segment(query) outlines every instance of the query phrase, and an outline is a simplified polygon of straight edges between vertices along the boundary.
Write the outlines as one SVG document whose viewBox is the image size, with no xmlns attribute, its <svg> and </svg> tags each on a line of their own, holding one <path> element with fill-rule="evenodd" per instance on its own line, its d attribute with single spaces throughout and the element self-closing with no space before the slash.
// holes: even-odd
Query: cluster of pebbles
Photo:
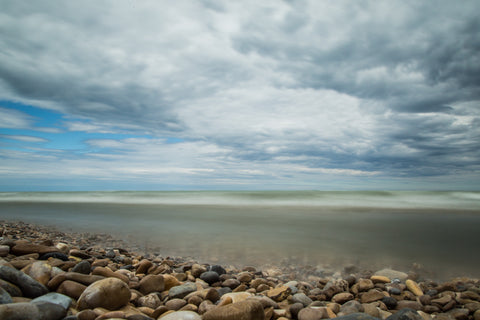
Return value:
<svg viewBox="0 0 480 320">
<path fill-rule="evenodd" d="M 417 278 L 415 274 L 389 269 L 385 269 L 374 272 L 338 273 L 329 277 L 310 276 L 304 279 L 295 279 L 278 268 L 259 270 L 254 267 L 239 268 L 202 264 L 189 260 L 136 253 L 122 242 L 105 235 L 64 233 L 52 229 L 19 222 L 0 222 L 0 320 L 30 319 L 67 320 L 121 319 L 138 320 L 160 319 L 165 320 L 234 320 L 294 319 L 305 320 L 318 319 L 371 320 L 379 319 L 396 320 L 480 320 L 480 283 L 478 279 L 460 278 L 441 283 Z"/>
</svg>

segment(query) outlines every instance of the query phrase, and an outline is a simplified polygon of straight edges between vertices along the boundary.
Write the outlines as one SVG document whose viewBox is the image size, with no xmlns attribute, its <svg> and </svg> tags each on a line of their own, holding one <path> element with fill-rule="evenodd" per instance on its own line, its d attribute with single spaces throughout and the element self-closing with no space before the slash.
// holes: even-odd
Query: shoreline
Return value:
<svg viewBox="0 0 480 320">
<path fill-rule="evenodd" d="M 340 270 L 333 270 L 319 274 L 310 266 L 284 265 L 280 261 L 277 265 L 263 266 L 235 266 L 200 262 L 190 257 L 164 256 L 143 249 L 137 244 L 118 239 L 108 234 L 81 233 L 62 231 L 57 227 L 17 221 L 2 221 L 0 223 L 1 234 L 0 255 L 0 279 L 5 280 L 5 265 L 24 273 L 41 283 L 45 290 L 40 296 L 59 294 L 71 300 L 56 319 L 74 320 L 118 318 L 136 320 L 161 319 L 237 319 L 231 316 L 241 307 L 247 319 L 324 319 L 350 316 L 350 320 L 383 319 L 396 320 L 392 317 L 403 315 L 408 310 L 412 310 L 408 320 L 432 320 L 436 318 L 444 320 L 478 320 L 480 316 L 480 279 L 466 278 L 460 274 L 452 280 L 434 281 L 428 278 L 428 272 L 413 269 L 406 272 L 386 268 L 381 270 L 360 270 L 354 265 L 346 265 Z M 125 299 L 113 305 L 105 305 L 107 298 L 86 303 L 82 295 L 93 287 L 108 280 L 115 283 L 128 292 Z M 29 295 L 22 291 L 20 296 L 12 295 L 11 302 L 0 306 L 0 316 L 7 309 L 34 304 Z M 89 265 L 80 277 L 76 270 L 80 264 Z M 189 293 L 176 295 L 176 290 L 186 289 Z M 157 287 L 146 290 L 147 283 Z M 362 314 L 364 318 L 355 318 L 355 314 Z M 50 257 L 45 260 L 43 255 L 51 253 Z"/>
</svg>

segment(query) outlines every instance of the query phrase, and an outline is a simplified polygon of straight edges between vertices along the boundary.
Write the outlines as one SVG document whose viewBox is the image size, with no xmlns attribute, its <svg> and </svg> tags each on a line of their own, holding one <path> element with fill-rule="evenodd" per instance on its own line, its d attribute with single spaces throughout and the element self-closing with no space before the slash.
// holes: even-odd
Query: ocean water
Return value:
<svg viewBox="0 0 480 320">
<path fill-rule="evenodd" d="M 370 270 L 390 267 L 408 270 L 414 265 L 423 267 L 432 277 L 443 278 L 458 276 L 480 277 L 480 192 L 437 192 L 373 191 L 351 192 L 297 191 L 203 191 L 173 192 L 18 192 L 0 193 L 0 219 L 25 221 L 58 226 L 61 230 L 70 231 L 110 233 L 136 244 L 148 251 L 163 255 L 188 256 L 202 261 L 226 264 L 263 266 L 270 265 L 312 266 L 316 271 L 336 269 L 351 264 Z"/>
</svg>

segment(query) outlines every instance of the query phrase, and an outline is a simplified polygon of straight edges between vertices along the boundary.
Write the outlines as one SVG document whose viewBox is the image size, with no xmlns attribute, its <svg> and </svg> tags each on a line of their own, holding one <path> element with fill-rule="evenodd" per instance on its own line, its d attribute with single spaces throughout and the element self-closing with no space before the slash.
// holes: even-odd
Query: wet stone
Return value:
<svg viewBox="0 0 480 320">
<path fill-rule="evenodd" d="M 0 286 L 0 304 L 4 304 L 13 303 L 12 298 L 8 292 L 2 288 Z"/>
<path fill-rule="evenodd" d="M 305 307 L 309 305 L 313 302 L 308 296 L 303 293 L 297 293 L 293 295 L 292 300 L 295 303 L 302 303 Z"/>
<path fill-rule="evenodd" d="M 168 294 L 171 299 L 176 298 L 183 298 L 190 293 L 196 291 L 197 289 L 196 285 L 193 283 L 185 283 L 185 284 L 178 286 L 173 287 L 169 290 L 169 294 Z"/>
<path fill-rule="evenodd" d="M 230 304 L 212 309 L 208 311 L 203 315 L 202 319 L 205 320 L 264 320 L 265 316 L 263 308 L 261 303 L 257 301 L 250 299 Z"/>
<path fill-rule="evenodd" d="M 202 317 L 196 313 L 191 311 L 178 311 L 166 315 L 160 318 L 163 320 L 202 320 Z"/>
<path fill-rule="evenodd" d="M 43 301 L 48 302 L 62 306 L 65 310 L 68 310 L 72 302 L 71 298 L 65 295 L 58 293 L 48 293 L 48 294 L 38 297 L 32 300 L 32 302 L 38 302 Z"/>
<path fill-rule="evenodd" d="M 91 271 L 91 266 L 90 262 L 86 260 L 82 260 L 82 261 L 75 265 L 71 270 L 71 272 L 74 272 L 84 274 L 89 274 Z"/>
<path fill-rule="evenodd" d="M 131 293 L 127 285 L 121 280 L 114 278 L 108 278 L 96 282 L 87 287 L 78 300 L 78 307 L 80 310 L 87 309 L 93 309 L 97 307 L 102 307 L 111 310 L 115 310 L 124 306 L 129 302 Z"/>
<path fill-rule="evenodd" d="M 53 258 L 58 259 L 64 261 L 68 261 L 69 259 L 67 255 L 61 252 L 52 252 L 44 254 L 39 257 L 39 260 L 48 260 L 49 258 Z"/>
<path fill-rule="evenodd" d="M 424 320 L 419 313 L 416 312 L 416 310 L 409 308 L 403 308 L 396 313 L 388 317 L 387 320 Z"/>
<path fill-rule="evenodd" d="M 43 285 L 29 276 L 22 272 L 18 270 L 8 267 L 4 266 L 0 266 L 0 278 L 4 280 L 12 283 L 18 286 L 24 295 L 28 297 L 34 298 L 48 293 L 48 289 Z"/>
<path fill-rule="evenodd" d="M 206 282 L 211 285 L 212 284 L 218 282 L 220 279 L 219 275 L 217 272 L 213 271 L 208 271 L 201 274 L 200 279 Z"/>
<path fill-rule="evenodd" d="M 217 273 L 219 275 L 226 274 L 226 271 L 222 266 L 218 265 L 213 265 L 208 268 L 207 267 L 207 271 L 213 271 Z"/>
</svg>

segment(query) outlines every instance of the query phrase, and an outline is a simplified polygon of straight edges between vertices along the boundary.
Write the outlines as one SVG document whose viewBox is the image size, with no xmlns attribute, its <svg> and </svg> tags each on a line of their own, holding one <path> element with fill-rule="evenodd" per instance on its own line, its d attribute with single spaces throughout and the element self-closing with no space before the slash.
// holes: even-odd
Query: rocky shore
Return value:
<svg viewBox="0 0 480 320">
<path fill-rule="evenodd" d="M 165 320 L 234 320 L 292 319 L 307 320 L 321 319 L 370 320 L 380 319 L 395 320 L 465 320 L 469 319 L 480 320 L 480 283 L 478 279 L 458 278 L 443 282 L 437 282 L 420 277 L 414 272 L 405 272 L 389 269 L 361 271 L 350 265 L 340 271 L 322 276 L 303 270 L 301 277 L 287 268 L 272 267 L 261 269 L 252 266 L 236 267 L 203 263 L 175 257 L 163 257 L 156 254 L 142 252 L 124 242 L 105 235 L 66 233 L 50 228 L 19 222 L 0 221 L 0 320 L 30 319 L 67 320 L 121 319 L 138 320 L 160 319 Z"/>
</svg>

